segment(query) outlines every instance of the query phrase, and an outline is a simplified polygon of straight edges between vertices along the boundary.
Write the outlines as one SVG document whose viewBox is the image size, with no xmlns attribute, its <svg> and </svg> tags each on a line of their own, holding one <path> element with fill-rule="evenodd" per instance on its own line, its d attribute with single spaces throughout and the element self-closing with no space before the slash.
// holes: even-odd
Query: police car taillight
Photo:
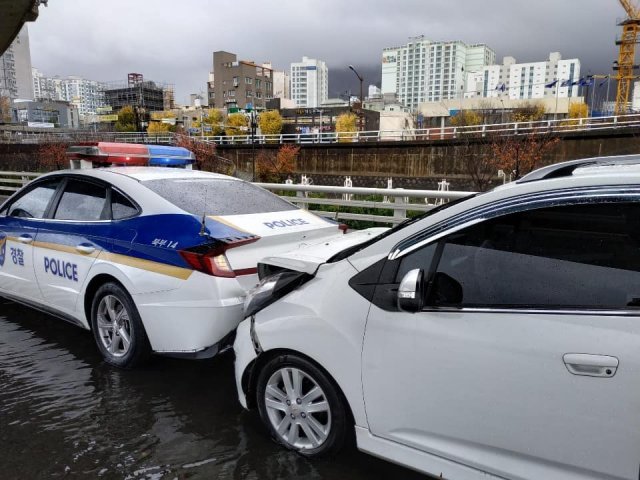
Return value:
<svg viewBox="0 0 640 480">
<path fill-rule="evenodd" d="M 219 277 L 234 278 L 236 275 L 232 269 L 226 256 L 224 253 L 212 255 L 202 254 L 186 251 L 179 251 L 182 256 L 194 269 L 203 273 Z"/>
<path fill-rule="evenodd" d="M 212 247 L 202 246 L 187 250 L 182 250 L 178 253 L 188 262 L 190 266 L 196 270 L 209 275 L 220 277 L 232 278 L 236 277 L 236 273 L 232 268 L 225 252 L 229 249 L 252 243 L 258 240 L 261 237 L 253 237 L 251 238 L 225 244 L 218 244 Z"/>
</svg>

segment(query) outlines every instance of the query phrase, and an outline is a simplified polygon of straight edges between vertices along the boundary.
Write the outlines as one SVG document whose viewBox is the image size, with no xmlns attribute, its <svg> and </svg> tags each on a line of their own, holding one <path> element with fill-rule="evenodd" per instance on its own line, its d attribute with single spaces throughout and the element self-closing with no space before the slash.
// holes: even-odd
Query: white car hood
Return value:
<svg viewBox="0 0 640 480">
<path fill-rule="evenodd" d="M 377 227 L 344 234 L 340 234 L 324 239 L 320 242 L 287 252 L 266 257 L 261 260 L 260 263 L 302 272 L 310 274 L 314 274 L 320 265 L 339 252 L 349 247 L 363 243 L 389 229 L 382 227 Z"/>
</svg>

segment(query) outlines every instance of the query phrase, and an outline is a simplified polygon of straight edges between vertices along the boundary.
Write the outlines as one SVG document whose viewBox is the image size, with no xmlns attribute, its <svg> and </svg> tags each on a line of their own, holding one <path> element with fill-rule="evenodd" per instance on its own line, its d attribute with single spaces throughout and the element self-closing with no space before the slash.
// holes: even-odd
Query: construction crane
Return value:
<svg viewBox="0 0 640 480">
<path fill-rule="evenodd" d="M 628 104 L 632 81 L 634 78 L 634 71 L 637 67 L 635 64 L 635 52 L 637 41 L 638 33 L 640 29 L 640 9 L 632 4 L 631 0 L 618 0 L 627 13 L 627 18 L 620 23 L 623 29 L 621 38 L 616 43 L 619 47 L 619 57 L 613 69 L 618 71 L 616 78 L 617 80 L 617 91 L 615 107 L 615 114 L 619 115 L 627 112 Z"/>
</svg>

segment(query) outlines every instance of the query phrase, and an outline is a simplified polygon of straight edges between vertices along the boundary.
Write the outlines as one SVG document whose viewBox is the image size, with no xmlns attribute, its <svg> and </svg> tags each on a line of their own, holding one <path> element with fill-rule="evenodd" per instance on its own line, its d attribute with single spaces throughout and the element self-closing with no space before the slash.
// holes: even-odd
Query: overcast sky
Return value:
<svg viewBox="0 0 640 480">
<path fill-rule="evenodd" d="M 32 64 L 48 75 L 78 75 L 102 81 L 125 80 L 128 72 L 142 72 L 146 79 L 176 84 L 176 101 L 186 102 L 189 93 L 205 90 L 214 50 L 226 50 L 238 54 L 239 60 L 270 61 L 279 69 L 285 69 L 304 55 L 325 60 L 331 71 L 344 70 L 349 63 L 365 72 L 365 83 L 379 83 L 380 58 L 383 47 L 402 45 L 412 36 L 423 35 L 432 40 L 460 40 L 470 43 L 486 43 L 497 52 L 499 63 L 504 55 L 514 56 L 520 62 L 545 60 L 550 51 L 560 51 L 564 58 L 578 57 L 582 61 L 583 73 L 610 73 L 611 63 L 618 57 L 614 39 L 620 33 L 615 21 L 625 15 L 617 0 L 259 0 L 49 0 L 49 7 L 41 7 L 38 21 L 29 24 Z M 331 94 L 350 88 L 357 91 L 355 76 L 352 84 L 330 85 Z"/>
</svg>

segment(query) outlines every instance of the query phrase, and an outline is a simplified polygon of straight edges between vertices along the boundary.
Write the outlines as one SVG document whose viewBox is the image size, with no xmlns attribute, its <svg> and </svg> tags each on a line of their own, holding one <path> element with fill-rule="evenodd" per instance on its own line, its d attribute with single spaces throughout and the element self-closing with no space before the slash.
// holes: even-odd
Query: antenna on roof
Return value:
<svg viewBox="0 0 640 480">
<path fill-rule="evenodd" d="M 207 182 L 205 185 L 204 195 L 203 210 L 201 222 L 201 226 L 199 234 L 201 236 L 207 236 L 206 229 L 206 214 L 208 195 L 208 190 L 209 186 Z"/>
</svg>

